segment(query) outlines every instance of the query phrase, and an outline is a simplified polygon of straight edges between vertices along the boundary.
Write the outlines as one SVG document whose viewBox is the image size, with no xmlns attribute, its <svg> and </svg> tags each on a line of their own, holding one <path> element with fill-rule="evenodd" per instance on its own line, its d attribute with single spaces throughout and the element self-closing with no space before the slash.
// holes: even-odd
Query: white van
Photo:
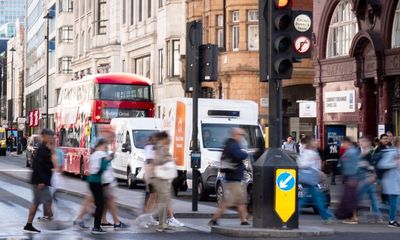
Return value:
<svg viewBox="0 0 400 240">
<path fill-rule="evenodd" d="M 220 161 L 225 141 L 230 137 L 230 129 L 234 127 L 241 127 L 245 132 L 249 152 L 256 151 L 259 138 L 263 138 L 263 133 L 258 123 L 258 106 L 254 101 L 239 100 L 205 99 L 199 99 L 198 122 L 198 127 L 199 133 L 198 137 L 201 154 L 201 167 L 199 171 L 200 176 L 198 184 L 198 190 L 200 198 L 205 199 L 211 194 L 215 194 L 215 189 Z M 176 162 L 178 169 L 178 177 L 174 182 L 175 195 L 179 191 L 185 191 L 188 187 L 191 188 L 192 171 L 190 159 L 192 131 L 192 98 L 173 98 L 162 100 L 158 107 L 158 115 L 162 120 L 163 130 L 168 131 L 171 137 L 171 143 L 170 150 Z"/>
<path fill-rule="evenodd" d="M 125 180 L 129 188 L 133 188 L 137 186 L 137 184 L 143 182 L 144 168 L 145 161 L 144 152 L 144 148 L 150 136 L 160 131 L 162 124 L 161 119 L 151 118 L 116 118 L 111 120 L 111 125 L 115 128 L 116 134 L 116 148 L 115 157 L 112 162 L 112 166 L 114 175 L 117 179 Z"/>
</svg>

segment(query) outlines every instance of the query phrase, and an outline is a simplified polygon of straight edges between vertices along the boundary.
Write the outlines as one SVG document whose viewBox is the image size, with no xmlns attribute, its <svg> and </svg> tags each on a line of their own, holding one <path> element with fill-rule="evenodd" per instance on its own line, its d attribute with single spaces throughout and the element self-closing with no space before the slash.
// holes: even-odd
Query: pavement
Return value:
<svg viewBox="0 0 400 240">
<path fill-rule="evenodd" d="M 386 234 L 384 239 L 391 239 L 392 234 L 400 234 L 399 229 L 388 229 L 385 224 L 371 224 L 369 221 L 369 215 L 367 211 L 360 212 L 360 222 L 357 226 L 353 225 L 345 225 L 338 222 L 328 226 L 323 224 L 318 215 L 313 215 L 306 211 L 305 214 L 302 214 L 299 220 L 301 229 L 308 226 L 316 227 L 320 229 L 328 229 L 333 230 L 338 236 L 347 236 L 342 239 L 352 239 L 348 236 L 365 236 L 364 240 L 378 233 Z M 198 233 L 204 233 L 211 234 L 211 228 L 207 225 L 210 218 L 211 214 L 217 210 L 216 204 L 211 202 L 199 202 L 199 211 L 194 213 L 191 210 L 191 203 L 187 197 L 179 197 L 172 200 L 176 218 L 185 223 L 190 236 L 204 236 Z M 130 190 L 123 186 L 115 189 L 117 200 L 117 204 L 123 213 L 129 214 L 128 219 L 134 219 L 142 210 L 144 199 L 144 190 Z M 12 183 L 14 181 L 29 182 L 30 174 L 31 171 L 25 167 L 25 159 L 24 155 L 21 156 L 13 155 L 12 156 L 0 157 L 0 176 L 4 176 Z M 86 182 L 72 176 L 65 176 L 63 193 L 76 199 L 75 215 L 78 210 L 81 199 L 85 196 L 88 191 Z M 220 222 L 221 227 L 237 230 L 239 226 L 239 220 L 235 218 L 238 214 L 234 211 L 230 210 Z M 331 192 L 333 204 L 334 206 L 340 197 L 340 185 L 332 187 Z M 11 214 L 14 209 L 19 207 L 10 201 L 2 209 L 0 203 L 0 220 L 3 212 L 7 210 Z M 0 188 L 9 189 L 7 184 L 0 182 Z M 0 229 L 11 227 L 0 222 Z M 30 199 L 28 196 L 23 201 L 25 205 L 29 203 Z M 122 236 L 121 240 L 126 238 L 129 234 Z M 291 235 L 281 235 L 290 239 Z M 335 239 L 328 236 L 322 239 Z M 127 231 L 137 233 L 135 229 Z M 211 239 L 208 234 L 204 239 Z M 177 231 L 183 236 L 186 234 Z M 234 235 L 234 239 L 240 235 Z M 30 192 L 28 183 L 28 189 L 26 191 Z M 350 233 L 354 233 L 354 235 L 347 235 Z M 0 240 L 2 235 L 0 230 Z M 151 237 L 143 239 L 153 239 Z M 191 237 L 185 239 L 195 239 Z M 53 234 L 51 231 L 47 234 Z M 318 236 L 312 239 L 318 239 Z M 27 211 L 24 215 L 26 218 Z M 377 235 L 378 237 L 385 235 Z"/>
</svg>

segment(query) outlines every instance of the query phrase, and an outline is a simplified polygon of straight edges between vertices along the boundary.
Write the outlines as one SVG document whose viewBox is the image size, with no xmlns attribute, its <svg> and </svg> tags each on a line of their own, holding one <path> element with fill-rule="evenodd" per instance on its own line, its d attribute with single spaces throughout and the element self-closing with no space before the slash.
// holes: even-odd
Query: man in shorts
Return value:
<svg viewBox="0 0 400 240">
<path fill-rule="evenodd" d="M 247 193 L 245 184 L 243 182 L 244 176 L 245 166 L 243 162 L 248 156 L 247 152 L 243 151 L 240 146 L 243 140 L 245 134 L 243 130 L 239 128 L 233 128 L 231 131 L 231 137 L 226 141 L 224 149 L 223 154 L 227 159 L 230 159 L 231 169 L 225 173 L 224 194 L 224 199 L 220 206 L 219 210 L 215 213 L 209 223 L 210 226 L 218 225 L 218 220 L 222 215 L 228 207 L 236 206 L 238 208 L 241 224 L 242 225 L 250 225 L 247 221 Z"/>
<path fill-rule="evenodd" d="M 53 147 L 54 136 L 54 132 L 49 129 L 43 129 L 41 133 L 41 142 L 34 158 L 32 166 L 33 170 L 31 180 L 33 191 L 33 202 L 31 207 L 29 211 L 28 221 L 24 228 L 26 232 L 40 233 L 40 230 L 33 227 L 32 223 L 37 210 L 40 204 L 44 204 L 44 210 L 50 215 L 47 217 L 52 217 L 51 204 L 52 199 L 50 190 L 52 174 L 52 170 L 54 167 L 52 159 L 52 155 L 54 151 Z"/>
</svg>

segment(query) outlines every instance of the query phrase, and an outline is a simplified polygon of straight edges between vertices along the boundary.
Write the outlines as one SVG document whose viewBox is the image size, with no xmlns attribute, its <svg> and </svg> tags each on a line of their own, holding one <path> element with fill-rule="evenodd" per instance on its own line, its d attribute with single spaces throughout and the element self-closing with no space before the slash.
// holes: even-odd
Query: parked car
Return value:
<svg viewBox="0 0 400 240">
<path fill-rule="evenodd" d="M 33 135 L 29 137 L 27 141 L 26 158 L 26 167 L 32 167 L 32 162 L 35 155 L 40 142 L 39 137 L 39 135 Z"/>
</svg>

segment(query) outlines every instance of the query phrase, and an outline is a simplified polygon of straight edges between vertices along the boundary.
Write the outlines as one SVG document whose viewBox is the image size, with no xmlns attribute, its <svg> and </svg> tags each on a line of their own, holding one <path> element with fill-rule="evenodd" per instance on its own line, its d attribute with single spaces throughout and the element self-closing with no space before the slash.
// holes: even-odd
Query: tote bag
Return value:
<svg viewBox="0 0 400 240">
<path fill-rule="evenodd" d="M 176 166 L 175 161 L 169 161 L 165 163 L 164 164 L 155 166 L 154 171 L 155 177 L 161 179 L 167 180 L 171 180 L 177 177 L 177 170 Z"/>
</svg>

